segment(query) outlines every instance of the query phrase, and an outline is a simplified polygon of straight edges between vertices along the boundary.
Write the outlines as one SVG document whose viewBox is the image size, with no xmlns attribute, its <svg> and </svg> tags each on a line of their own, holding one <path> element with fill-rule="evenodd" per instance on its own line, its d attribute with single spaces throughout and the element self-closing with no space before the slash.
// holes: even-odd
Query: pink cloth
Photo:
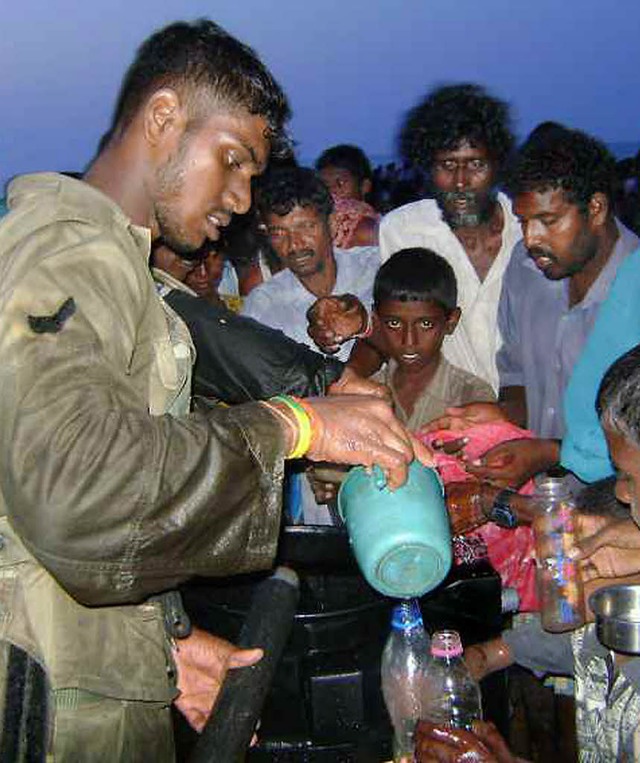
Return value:
<svg viewBox="0 0 640 763">
<path fill-rule="evenodd" d="M 353 237 L 358 226 L 362 219 L 371 218 L 378 221 L 379 216 L 375 209 L 366 202 L 351 198 L 334 198 L 334 210 L 330 218 L 330 224 L 333 243 L 338 248 L 347 249 L 353 246 Z"/>
<path fill-rule="evenodd" d="M 501 578 L 503 586 L 517 589 L 520 600 L 520 611 L 537 611 L 539 607 L 535 577 L 535 556 L 533 532 L 529 526 L 522 526 L 512 530 L 500 527 L 493 523 L 489 523 L 467 534 L 470 538 L 480 538 L 486 545 L 490 562 Z M 520 428 L 507 421 L 473 426 L 462 433 L 469 441 L 464 450 L 470 459 L 477 458 L 496 445 L 511 440 L 535 437 L 532 432 Z M 436 465 L 445 484 L 456 481 L 468 481 L 476 479 L 467 472 L 457 457 L 436 452 Z M 442 429 L 434 433 L 418 435 L 429 447 L 434 440 L 448 441 L 459 438 L 461 433 Z M 534 489 L 533 480 L 529 480 L 518 492 L 531 495 Z"/>
</svg>

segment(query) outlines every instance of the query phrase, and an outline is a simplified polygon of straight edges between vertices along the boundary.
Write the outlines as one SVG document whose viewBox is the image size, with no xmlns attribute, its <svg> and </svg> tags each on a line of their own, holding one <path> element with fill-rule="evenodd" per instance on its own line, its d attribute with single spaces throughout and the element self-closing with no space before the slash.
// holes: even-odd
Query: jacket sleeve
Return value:
<svg viewBox="0 0 640 763">
<path fill-rule="evenodd" d="M 149 369 L 157 338 L 146 328 L 150 311 L 161 309 L 143 259 L 138 268 L 115 246 L 98 242 L 90 246 L 65 247 L 61 253 L 41 261 L 3 295 L 0 310 L 1 385 L 0 482 L 5 511 L 26 546 L 72 596 L 85 604 L 108 604 L 136 601 L 169 588 L 194 575 L 228 575 L 269 566 L 275 552 L 279 526 L 284 443 L 278 422 L 258 403 L 179 418 L 148 414 Z"/>
<path fill-rule="evenodd" d="M 326 388 L 341 376 L 345 365 L 334 358 L 326 357 L 287 337 L 283 333 L 247 317 L 237 315 L 224 307 L 214 305 L 202 299 L 174 289 L 164 299 L 187 324 L 196 348 L 193 387 L 194 394 L 235 404 L 255 400 L 265 399 L 278 394 L 292 394 L 304 397 L 325 394 Z"/>
</svg>

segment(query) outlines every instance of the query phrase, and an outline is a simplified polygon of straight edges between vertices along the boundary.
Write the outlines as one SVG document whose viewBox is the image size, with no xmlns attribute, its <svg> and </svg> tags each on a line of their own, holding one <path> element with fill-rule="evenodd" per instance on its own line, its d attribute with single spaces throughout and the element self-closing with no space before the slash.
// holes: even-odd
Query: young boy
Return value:
<svg viewBox="0 0 640 763">
<path fill-rule="evenodd" d="M 389 356 L 389 362 L 373 378 L 386 384 L 391 390 L 396 415 L 414 432 L 430 421 L 443 415 L 446 408 L 472 402 L 495 401 L 495 396 L 489 384 L 472 374 L 450 364 L 440 352 L 444 341 L 456 328 L 461 312 L 457 304 L 457 285 L 453 269 L 444 258 L 425 248 L 402 249 L 390 257 L 377 272 L 373 290 L 374 306 L 373 316 L 378 325 Z"/>
</svg>

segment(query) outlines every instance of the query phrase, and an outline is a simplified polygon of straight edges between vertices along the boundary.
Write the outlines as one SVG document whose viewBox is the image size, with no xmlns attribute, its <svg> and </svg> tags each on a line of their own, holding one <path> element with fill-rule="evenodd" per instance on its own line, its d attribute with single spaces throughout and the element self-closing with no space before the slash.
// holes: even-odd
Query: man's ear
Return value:
<svg viewBox="0 0 640 763">
<path fill-rule="evenodd" d="M 163 88 L 154 92 L 148 100 L 144 108 L 143 125 L 145 138 L 152 147 L 157 148 L 165 145 L 168 139 L 172 142 L 183 134 L 186 123 L 186 112 L 176 91 L 171 88 Z"/>
<path fill-rule="evenodd" d="M 365 178 L 362 182 L 360 188 L 362 197 L 364 198 L 371 193 L 372 189 L 372 183 L 369 178 Z"/>
<path fill-rule="evenodd" d="M 450 336 L 454 331 L 460 319 L 461 315 L 461 310 L 459 307 L 455 307 L 449 314 L 446 320 L 445 327 L 445 333 Z"/>
<path fill-rule="evenodd" d="M 608 198 L 603 192 L 596 192 L 591 197 L 588 204 L 588 214 L 590 223 L 594 228 L 601 227 L 607 221 L 610 208 L 610 203 Z"/>
</svg>

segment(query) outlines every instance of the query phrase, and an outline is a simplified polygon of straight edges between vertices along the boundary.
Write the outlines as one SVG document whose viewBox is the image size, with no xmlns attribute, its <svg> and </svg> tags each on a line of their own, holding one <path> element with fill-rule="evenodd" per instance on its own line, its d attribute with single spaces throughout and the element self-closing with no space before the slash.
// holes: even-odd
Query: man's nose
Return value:
<svg viewBox="0 0 640 763">
<path fill-rule="evenodd" d="M 245 214 L 249 209 L 251 205 L 251 182 L 250 178 L 238 172 L 227 188 L 223 200 L 226 209 L 230 210 L 236 214 Z"/>
<path fill-rule="evenodd" d="M 454 173 L 454 184 L 457 189 L 464 189 L 468 184 L 468 174 L 466 166 L 463 164 L 457 164 Z"/>
<path fill-rule="evenodd" d="M 304 248 L 307 240 L 305 233 L 301 230 L 295 228 L 291 228 L 289 232 L 289 239 L 291 243 L 291 248 L 295 250 L 300 248 Z"/>
<path fill-rule="evenodd" d="M 534 249 L 539 247 L 542 242 L 542 233 L 541 226 L 535 221 L 522 222 L 523 239 L 527 249 Z"/>
</svg>

